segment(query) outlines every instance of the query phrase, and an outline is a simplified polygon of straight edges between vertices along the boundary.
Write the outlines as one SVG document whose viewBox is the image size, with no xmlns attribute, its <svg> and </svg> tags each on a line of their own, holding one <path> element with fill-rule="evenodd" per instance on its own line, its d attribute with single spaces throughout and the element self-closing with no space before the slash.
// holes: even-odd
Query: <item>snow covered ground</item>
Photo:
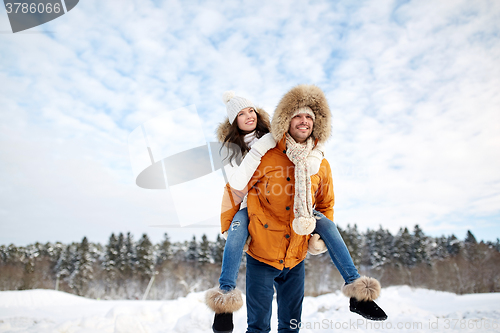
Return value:
<svg viewBox="0 0 500 333">
<path fill-rule="evenodd" d="M 32 332 L 41 333 L 50 332 L 93 333 L 98 332 L 121 333 L 171 332 L 188 333 L 211 333 L 211 324 L 213 315 L 204 304 L 204 292 L 194 293 L 176 300 L 166 301 L 111 301 L 93 300 L 51 290 L 31 290 L 27 291 L 0 291 L 0 332 Z M 338 292 L 317 297 L 307 297 L 304 301 L 302 323 L 295 323 L 301 327 L 303 332 L 447 332 L 500 332 L 500 293 L 461 295 L 400 286 L 384 288 L 378 303 L 389 314 L 389 319 L 384 322 L 367 321 L 348 311 L 348 300 Z M 246 310 L 244 308 L 235 314 L 235 333 L 244 333 L 246 328 Z M 272 332 L 276 332 L 276 316 L 274 312 Z"/>
</svg>

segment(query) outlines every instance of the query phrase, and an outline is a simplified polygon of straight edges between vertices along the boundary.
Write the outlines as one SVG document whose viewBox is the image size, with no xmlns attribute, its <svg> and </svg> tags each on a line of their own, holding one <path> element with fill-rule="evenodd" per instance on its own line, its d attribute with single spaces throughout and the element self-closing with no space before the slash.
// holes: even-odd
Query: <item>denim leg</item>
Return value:
<svg viewBox="0 0 500 333">
<path fill-rule="evenodd" d="M 258 261 L 247 254 L 246 288 L 247 322 L 247 333 L 266 333 L 271 331 L 270 323 L 272 311 L 272 304 L 274 293 L 274 280 L 281 272 L 281 271 L 269 265 Z"/>
<path fill-rule="evenodd" d="M 360 277 L 360 276 L 352 260 L 350 253 L 337 228 L 333 221 L 330 220 L 321 213 L 315 210 L 314 214 L 316 218 L 316 228 L 313 233 L 318 233 L 323 241 L 324 241 L 333 262 L 342 276 L 346 284 L 348 284 Z"/>
<path fill-rule="evenodd" d="M 301 263 L 291 269 L 285 268 L 282 272 L 279 277 L 275 279 L 275 286 L 277 293 L 278 315 L 278 333 L 292 332 L 297 333 L 299 330 L 299 325 L 301 321 L 302 303 L 303 303 L 304 293 L 305 267 L 303 260 Z"/>
<path fill-rule="evenodd" d="M 249 221 L 247 207 L 238 211 L 235 215 L 228 231 L 228 236 L 225 245 L 223 255 L 221 273 L 219 280 L 220 288 L 224 290 L 232 290 L 236 288 L 236 282 L 241 261 L 243 248 L 248 237 L 248 225 Z"/>
</svg>

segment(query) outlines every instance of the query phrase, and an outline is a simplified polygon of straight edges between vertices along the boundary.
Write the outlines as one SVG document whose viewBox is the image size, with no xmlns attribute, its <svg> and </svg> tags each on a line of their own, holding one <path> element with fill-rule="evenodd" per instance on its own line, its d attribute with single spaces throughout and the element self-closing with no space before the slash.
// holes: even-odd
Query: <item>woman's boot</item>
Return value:
<svg viewBox="0 0 500 333">
<path fill-rule="evenodd" d="M 230 291 L 226 291 L 218 287 L 210 289 L 206 293 L 205 298 L 207 306 L 215 312 L 214 321 L 212 328 L 214 333 L 231 333 L 234 327 L 233 322 L 233 313 L 242 307 L 243 303 L 241 291 L 237 288 Z"/>
<path fill-rule="evenodd" d="M 380 283 L 376 279 L 364 276 L 362 276 L 350 284 L 346 284 L 341 288 L 344 295 L 350 298 L 350 311 L 359 314 L 365 318 L 371 320 L 382 321 L 387 319 L 387 314 L 373 301 L 379 297 L 381 289 Z"/>
</svg>

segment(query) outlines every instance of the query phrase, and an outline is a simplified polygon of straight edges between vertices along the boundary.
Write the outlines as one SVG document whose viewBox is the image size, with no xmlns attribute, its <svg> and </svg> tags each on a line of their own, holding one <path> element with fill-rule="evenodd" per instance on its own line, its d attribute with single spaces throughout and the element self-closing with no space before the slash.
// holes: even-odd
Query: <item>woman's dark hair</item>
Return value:
<svg viewBox="0 0 500 333">
<path fill-rule="evenodd" d="M 240 130 L 235 119 L 231 126 L 228 134 L 224 140 L 223 145 L 228 147 L 226 148 L 230 151 L 228 143 L 233 143 L 237 145 L 241 150 L 241 155 L 244 156 L 250 149 L 244 140 L 244 136 L 252 132 Z M 255 112 L 257 119 L 257 124 L 255 130 L 256 138 L 259 139 L 266 134 L 270 132 L 268 125 L 262 119 L 258 112 Z M 227 157 L 232 165 L 232 161 L 240 154 L 232 148 L 230 155 Z"/>
</svg>

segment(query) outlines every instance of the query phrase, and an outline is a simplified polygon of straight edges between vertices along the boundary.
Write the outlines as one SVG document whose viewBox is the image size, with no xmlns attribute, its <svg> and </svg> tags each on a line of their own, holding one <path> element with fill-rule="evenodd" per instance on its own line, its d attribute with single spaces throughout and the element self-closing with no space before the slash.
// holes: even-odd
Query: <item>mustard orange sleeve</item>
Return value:
<svg viewBox="0 0 500 333">
<path fill-rule="evenodd" d="M 221 208 L 221 234 L 228 230 L 233 219 L 235 214 L 239 211 L 241 203 L 245 195 L 245 193 L 234 189 L 230 187 L 229 183 L 227 183 L 224 189 L 224 191 Z"/>
<path fill-rule="evenodd" d="M 333 221 L 334 210 L 333 206 L 335 201 L 334 198 L 333 181 L 331 169 L 329 164 L 327 160 L 323 158 L 320 168 L 319 172 L 321 179 L 316 196 L 316 209 L 325 215 L 329 220 Z"/>
</svg>

